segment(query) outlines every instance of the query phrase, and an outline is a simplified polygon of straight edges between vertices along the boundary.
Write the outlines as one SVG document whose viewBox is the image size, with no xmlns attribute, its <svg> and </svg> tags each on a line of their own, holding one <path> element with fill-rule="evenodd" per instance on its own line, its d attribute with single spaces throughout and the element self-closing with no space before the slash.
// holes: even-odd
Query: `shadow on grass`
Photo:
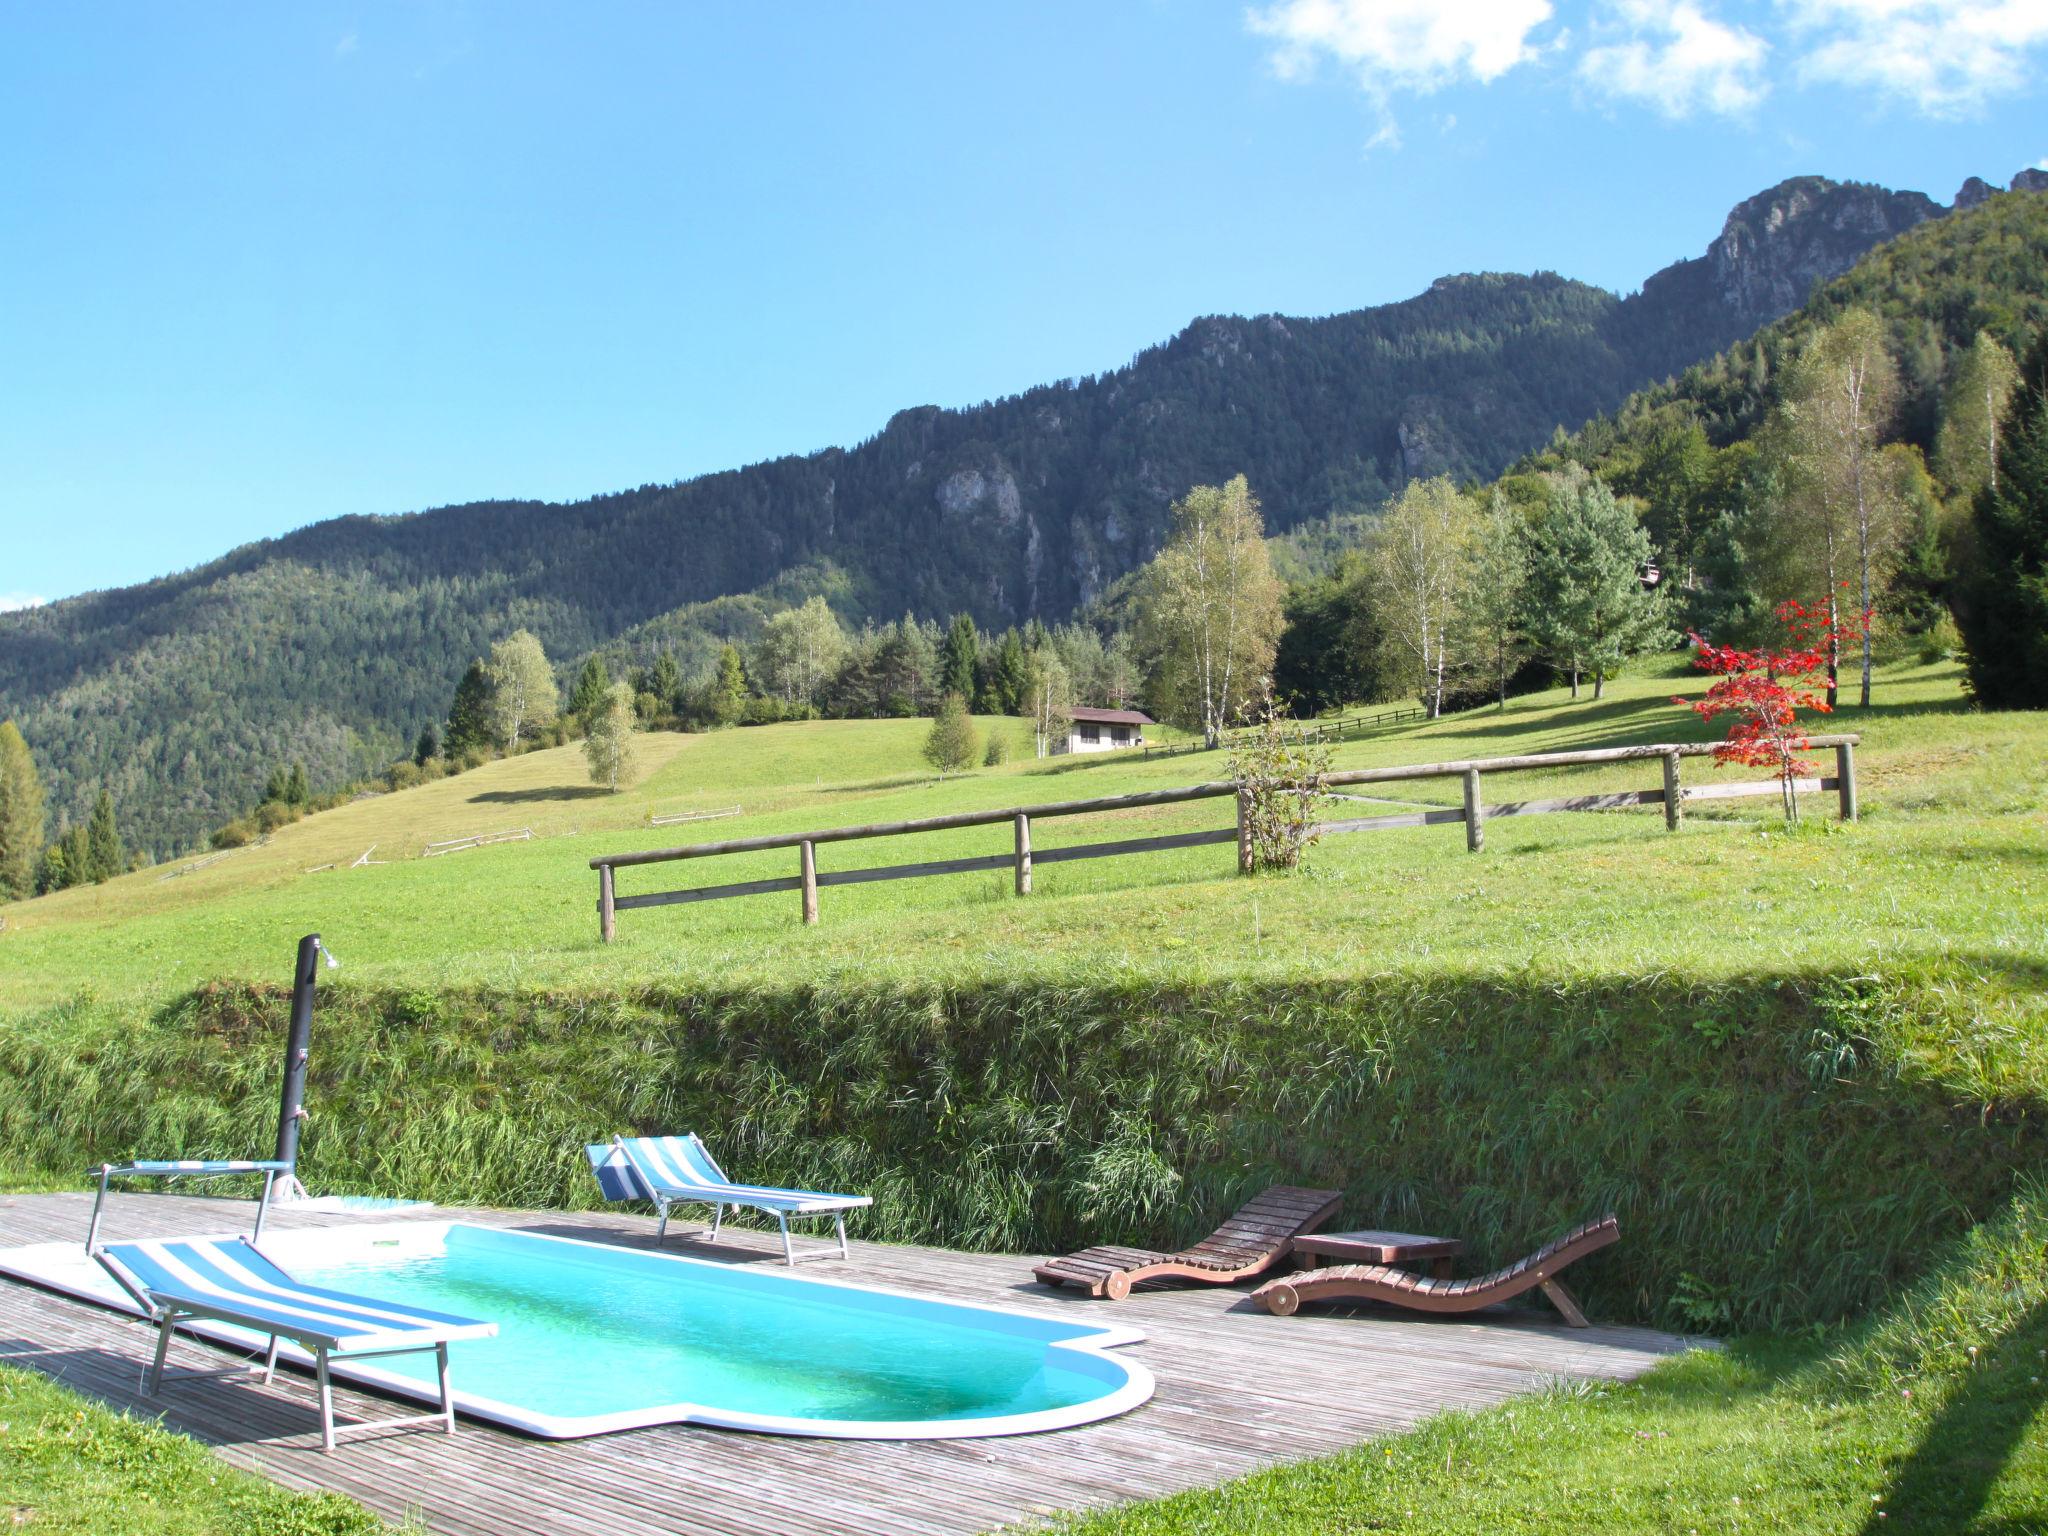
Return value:
<svg viewBox="0 0 2048 1536">
<path fill-rule="evenodd" d="M 602 786 L 589 785 L 585 786 L 555 786 L 518 790 L 497 790 L 480 792 L 469 797 L 470 804 L 513 804 L 575 801 L 610 798 L 613 792 Z"/>
<path fill-rule="evenodd" d="M 2041 1531 L 2038 1521 L 1983 1526 L 1974 1522 L 1990 1500 L 1991 1491 L 2048 1399 L 2040 1371 L 2041 1352 L 2048 1347 L 2048 1300 L 2025 1311 L 2012 1326 L 1978 1349 L 1979 1364 L 1968 1370 L 1936 1415 L 1915 1450 L 1895 1472 L 1881 1502 L 1874 1505 L 1861 1530 L 1868 1536 L 1882 1532 L 1928 1530 L 1987 1532 L 1996 1529 Z"/>
</svg>

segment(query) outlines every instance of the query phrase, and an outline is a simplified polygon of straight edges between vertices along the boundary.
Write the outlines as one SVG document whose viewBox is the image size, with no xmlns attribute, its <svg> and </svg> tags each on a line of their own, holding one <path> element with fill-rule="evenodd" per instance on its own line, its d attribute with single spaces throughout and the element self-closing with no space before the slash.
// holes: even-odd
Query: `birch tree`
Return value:
<svg viewBox="0 0 2048 1536">
<path fill-rule="evenodd" d="M 43 852 L 45 836 L 45 794 L 30 749 L 13 720 L 0 722 L 0 901 L 29 898 L 34 893 L 36 868 Z"/>
<path fill-rule="evenodd" d="M 1368 559 L 1384 640 L 1416 682 L 1418 696 L 1431 719 L 1440 716 L 1448 687 L 1456 670 L 1453 635 L 1467 594 L 1479 518 L 1470 500 L 1459 492 L 1447 476 L 1410 482 L 1382 518 L 1368 545 Z"/>
<path fill-rule="evenodd" d="M 798 608 L 782 610 L 765 623 L 758 649 L 761 674 L 770 687 L 780 691 L 788 701 L 814 705 L 822 688 L 833 675 L 846 651 L 846 637 L 837 617 L 822 597 L 813 596 Z"/>
<path fill-rule="evenodd" d="M 1999 488 L 1999 436 L 2020 382 L 2020 370 L 2011 353 L 1987 332 L 1979 331 L 1968 351 L 1962 355 L 1943 401 L 1943 418 L 1936 445 L 1936 469 L 1954 496 L 1968 501 L 1986 487 L 1995 496 Z"/>
<path fill-rule="evenodd" d="M 1271 570 L 1258 503 L 1242 474 L 1221 487 L 1195 486 L 1172 510 L 1173 528 L 1167 544 L 1147 569 L 1141 586 L 1140 623 L 1143 647 L 1152 660 L 1150 690 L 1161 713 L 1199 726 L 1209 747 L 1219 745 L 1225 726 L 1243 710 L 1262 678 L 1269 674 L 1282 622 L 1281 585 Z"/>
<path fill-rule="evenodd" d="M 615 682 L 605 689 L 602 699 L 587 711 L 584 749 L 592 781 L 616 793 L 623 782 L 630 781 L 634 765 L 635 693 L 629 683 Z"/>
<path fill-rule="evenodd" d="M 1032 719 L 1036 756 L 1043 758 L 1053 754 L 1056 744 L 1067 741 L 1072 729 L 1072 684 L 1070 671 L 1050 645 L 1031 652 L 1027 663 L 1031 680 L 1026 695 L 1026 711 Z"/>
<path fill-rule="evenodd" d="M 535 735 L 555 721 L 558 711 L 558 685 L 539 639 L 523 628 L 493 646 L 488 671 L 491 688 L 491 720 L 497 740 L 509 752 L 524 737 Z"/>
<path fill-rule="evenodd" d="M 1865 618 L 1874 608 L 1874 590 L 1902 541 L 1906 520 L 1898 473 L 1883 462 L 1884 436 L 1895 415 L 1899 375 L 1888 350 L 1883 323 L 1868 310 L 1849 310 L 1812 340 L 1787 374 L 1770 446 L 1780 456 L 1784 494 L 1779 509 L 1779 546 L 1791 571 L 1803 576 L 1807 601 L 1820 600 L 1815 585 L 1824 588 L 1829 637 L 1829 706 L 1839 701 L 1841 593 L 1853 578 L 1860 631 L 1860 702 L 1867 708 L 1871 692 L 1871 635 Z"/>
<path fill-rule="evenodd" d="M 1529 536 L 1526 522 L 1496 485 L 1485 512 L 1479 518 L 1471 548 L 1466 618 L 1476 649 L 1492 675 L 1498 706 L 1504 710 L 1508 677 L 1520 663 L 1524 648 L 1527 585 L 1529 580 Z"/>
</svg>

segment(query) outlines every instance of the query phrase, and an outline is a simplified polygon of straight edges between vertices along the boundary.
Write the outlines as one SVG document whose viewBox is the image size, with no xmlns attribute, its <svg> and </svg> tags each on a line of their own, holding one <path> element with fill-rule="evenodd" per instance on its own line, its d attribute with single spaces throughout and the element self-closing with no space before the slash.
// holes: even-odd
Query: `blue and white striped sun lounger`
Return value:
<svg viewBox="0 0 2048 1536">
<path fill-rule="evenodd" d="M 171 1335 L 177 1323 L 188 1318 L 212 1318 L 270 1336 L 262 1380 L 273 1379 L 280 1339 L 290 1338 L 314 1355 L 324 1450 L 333 1450 L 336 1439 L 329 1374 L 330 1356 L 352 1359 L 432 1350 L 437 1356 L 440 1402 L 438 1413 L 356 1426 L 367 1430 L 439 1422 L 452 1435 L 455 1425 L 449 1377 L 448 1343 L 496 1335 L 496 1324 L 299 1284 L 242 1237 L 118 1243 L 96 1251 L 94 1256 L 158 1328 L 158 1342 L 146 1389 L 153 1395 L 161 1389 Z"/>
<path fill-rule="evenodd" d="M 89 1177 L 97 1177 L 98 1189 L 86 1239 L 87 1252 L 95 1251 L 103 1206 L 111 1178 L 150 1178 L 164 1180 L 193 1177 L 208 1178 L 235 1175 L 263 1175 L 263 1186 L 255 1218 L 253 1239 L 260 1242 L 265 1214 L 270 1204 L 276 1179 L 285 1176 L 289 1188 L 296 1188 L 295 1163 L 285 1160 L 142 1160 L 116 1164 L 103 1164 L 87 1171 Z"/>
<path fill-rule="evenodd" d="M 833 1216 L 840 1259 L 848 1256 L 844 1213 L 873 1204 L 871 1197 L 739 1184 L 727 1178 L 699 1137 L 691 1136 L 615 1137 L 612 1142 L 585 1148 L 603 1192 L 612 1200 L 649 1200 L 661 1214 L 655 1242 L 662 1242 L 673 1205 L 703 1204 L 713 1207 L 713 1223 L 704 1235 L 712 1242 L 717 1239 L 726 1205 L 758 1209 L 777 1218 L 788 1265 L 800 1260 L 793 1250 L 788 1223 L 791 1216 Z M 829 1256 L 812 1252 L 805 1259 Z"/>
</svg>

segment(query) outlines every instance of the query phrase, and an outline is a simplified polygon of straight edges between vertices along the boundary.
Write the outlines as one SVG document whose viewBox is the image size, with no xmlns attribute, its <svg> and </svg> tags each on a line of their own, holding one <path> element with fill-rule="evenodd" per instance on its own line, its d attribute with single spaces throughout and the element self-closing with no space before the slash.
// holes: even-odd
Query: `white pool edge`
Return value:
<svg viewBox="0 0 2048 1536">
<path fill-rule="evenodd" d="M 1143 1341 L 1143 1331 L 1116 1324 L 1086 1323 L 1087 1336 L 1045 1345 L 1093 1359 L 1124 1374 L 1125 1382 L 1107 1395 L 1062 1408 L 984 1418 L 903 1421 L 810 1419 L 748 1413 L 691 1403 L 673 1403 L 605 1415 L 550 1415 L 462 1389 L 459 1370 L 453 1373 L 452 1396 L 457 1412 L 546 1439 L 573 1439 L 675 1423 L 808 1438 L 886 1440 L 990 1438 L 1044 1432 L 1112 1419 L 1139 1407 L 1154 1395 L 1157 1381 L 1142 1362 L 1109 1357 L 1107 1351 Z M 455 1220 L 415 1221 L 273 1231 L 263 1241 L 269 1257 L 289 1271 L 296 1257 L 310 1257 L 345 1244 L 350 1250 L 386 1239 L 444 1242 L 449 1229 L 461 1227 L 720 1271 L 733 1270 L 729 1263 L 683 1254 Z M 0 1273 L 136 1318 L 144 1315 L 77 1243 L 47 1243 L 0 1250 Z M 1061 1321 L 1042 1311 L 921 1294 L 916 1292 L 766 1267 L 747 1265 L 749 1277 L 776 1283 L 835 1288 L 1037 1322 Z M 435 1390 L 409 1377 L 340 1355 L 329 1360 L 332 1377 L 419 1402 L 438 1404 Z M 179 1324 L 179 1332 L 260 1354 L 264 1337 L 225 1323 L 196 1319 Z M 279 1359 L 312 1370 L 312 1354 L 286 1339 L 280 1343 Z"/>
</svg>

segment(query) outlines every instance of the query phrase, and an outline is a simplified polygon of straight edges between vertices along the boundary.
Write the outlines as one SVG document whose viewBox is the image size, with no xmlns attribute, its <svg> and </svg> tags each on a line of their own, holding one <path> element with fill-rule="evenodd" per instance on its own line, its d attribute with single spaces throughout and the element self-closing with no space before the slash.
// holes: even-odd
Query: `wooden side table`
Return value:
<svg viewBox="0 0 2048 1536">
<path fill-rule="evenodd" d="M 1344 1232 L 1319 1232 L 1296 1237 L 1292 1246 L 1298 1268 L 1314 1268 L 1329 1264 L 1364 1264 L 1389 1265 L 1428 1262 L 1433 1278 L 1450 1278 L 1451 1260 L 1465 1250 L 1460 1239 L 1381 1230 L 1361 1230 Z"/>
</svg>

